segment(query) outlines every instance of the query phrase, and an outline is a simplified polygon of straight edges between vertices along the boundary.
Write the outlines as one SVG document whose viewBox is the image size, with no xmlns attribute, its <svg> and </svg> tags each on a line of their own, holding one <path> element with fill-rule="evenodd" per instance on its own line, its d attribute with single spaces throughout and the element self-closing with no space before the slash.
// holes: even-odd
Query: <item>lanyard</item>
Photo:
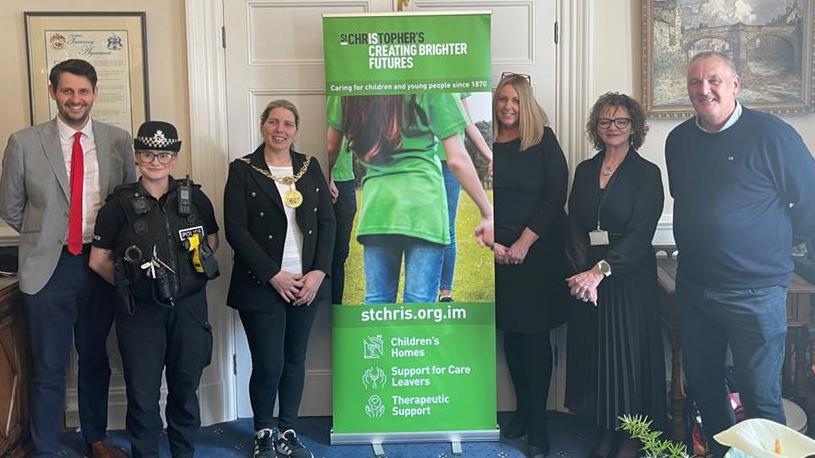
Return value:
<svg viewBox="0 0 815 458">
<path fill-rule="evenodd" d="M 603 205 L 608 198 L 608 194 L 609 195 L 612 188 L 617 181 L 617 178 L 621 171 L 626 161 L 627 155 L 617 168 L 616 172 L 613 174 L 602 191 L 602 195 L 598 201 L 597 212 L 597 223 L 596 230 L 601 230 L 600 217 L 600 213 Z M 600 167 L 600 173 L 602 173 L 602 161 Z"/>
</svg>

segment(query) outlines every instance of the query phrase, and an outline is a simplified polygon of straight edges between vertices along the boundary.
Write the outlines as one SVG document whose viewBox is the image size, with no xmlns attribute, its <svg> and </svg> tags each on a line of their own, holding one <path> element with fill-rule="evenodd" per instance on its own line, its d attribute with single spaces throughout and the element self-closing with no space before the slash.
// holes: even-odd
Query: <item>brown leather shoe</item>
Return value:
<svg viewBox="0 0 815 458">
<path fill-rule="evenodd" d="M 91 458 L 127 458 L 125 454 L 120 450 L 108 444 L 103 441 L 98 441 L 93 443 L 89 446 Z"/>
</svg>

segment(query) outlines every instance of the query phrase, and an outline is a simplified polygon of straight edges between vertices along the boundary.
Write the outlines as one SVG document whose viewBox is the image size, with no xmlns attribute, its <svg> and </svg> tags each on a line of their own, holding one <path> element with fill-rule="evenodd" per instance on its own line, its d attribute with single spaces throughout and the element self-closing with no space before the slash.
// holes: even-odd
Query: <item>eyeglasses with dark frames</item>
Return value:
<svg viewBox="0 0 815 458">
<path fill-rule="evenodd" d="M 506 78 L 513 77 L 517 77 L 525 79 L 531 86 L 531 79 L 530 75 L 521 73 L 509 72 L 503 72 L 500 79 L 503 80 Z"/>
<path fill-rule="evenodd" d="M 140 162 L 147 164 L 152 163 L 154 159 L 158 159 L 159 164 L 164 165 L 168 165 L 176 155 L 175 153 L 164 151 L 139 150 L 137 153 Z"/>
<path fill-rule="evenodd" d="M 601 129 L 608 129 L 612 123 L 619 129 L 624 129 L 628 127 L 631 123 L 631 118 L 621 117 L 623 118 L 599 118 L 597 122 L 597 127 Z"/>
</svg>

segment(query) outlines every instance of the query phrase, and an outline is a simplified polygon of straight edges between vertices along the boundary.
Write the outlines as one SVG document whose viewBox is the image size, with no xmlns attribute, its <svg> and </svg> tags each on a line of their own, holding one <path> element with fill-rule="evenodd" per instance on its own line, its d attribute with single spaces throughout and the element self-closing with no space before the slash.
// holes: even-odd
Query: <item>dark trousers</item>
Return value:
<svg viewBox="0 0 815 458">
<path fill-rule="evenodd" d="M 194 453 L 194 442 L 200 424 L 199 405 L 197 391 L 203 369 L 210 363 L 212 348 L 212 329 L 208 321 L 205 289 L 179 302 L 172 309 L 149 303 L 138 303 L 133 317 L 119 306 L 116 316 L 116 326 L 119 348 L 122 358 L 127 397 L 126 428 L 131 440 L 131 453 L 133 457 L 158 457 L 160 435 L 163 430 L 159 404 L 163 370 L 166 376 L 168 393 L 166 406 L 167 434 L 173 457 L 192 457 Z"/>
<path fill-rule="evenodd" d="M 354 219 L 357 209 L 355 186 L 355 181 L 334 181 L 339 193 L 337 200 L 334 204 L 334 210 L 336 222 L 335 244 L 331 274 L 332 294 L 332 304 L 341 304 L 343 298 L 345 278 L 345 263 L 349 253 L 350 238 Z"/>
<path fill-rule="evenodd" d="M 52 456 L 59 450 L 60 433 L 65 405 L 66 370 L 70 353 L 72 334 L 78 355 L 78 396 L 80 424 L 84 439 L 88 444 L 104 439 L 107 427 L 107 407 L 110 371 L 106 342 L 114 315 L 113 299 L 115 290 L 88 267 L 88 246 L 81 255 L 75 256 L 63 251 L 53 274 L 42 290 L 32 295 L 24 295 L 29 318 L 33 371 L 29 396 L 31 413 L 30 432 L 36 456 Z"/>
<path fill-rule="evenodd" d="M 703 428 L 714 457 L 722 457 L 728 450 L 714 441 L 711 437 L 735 424 L 734 411 L 730 405 L 725 384 L 725 360 L 728 343 L 732 351 L 737 387 L 748 418 L 763 418 L 786 424 L 782 404 L 780 379 L 784 355 L 786 328 L 786 288 L 781 286 L 739 290 L 710 289 L 679 280 L 677 284 L 677 299 L 680 306 L 681 333 L 685 372 L 691 394 L 696 400 L 701 411 Z"/>
<path fill-rule="evenodd" d="M 517 419 L 512 421 L 521 421 L 526 423 L 528 434 L 528 444 L 543 447 L 548 445 L 547 421 L 545 416 L 553 362 L 549 331 L 538 333 L 524 333 L 504 332 L 504 350 L 505 356 L 515 391 L 517 408 L 516 413 Z"/>
<path fill-rule="evenodd" d="M 252 359 L 252 372 L 249 385 L 250 399 L 253 409 L 255 430 L 278 427 L 284 431 L 290 428 L 295 429 L 304 385 L 306 352 L 311 329 L 317 309 L 317 300 L 309 306 L 283 306 L 276 304 L 271 307 L 271 313 L 240 311 L 240 317 L 245 330 Z M 275 399 L 279 397 L 279 422 L 274 421 Z"/>
</svg>

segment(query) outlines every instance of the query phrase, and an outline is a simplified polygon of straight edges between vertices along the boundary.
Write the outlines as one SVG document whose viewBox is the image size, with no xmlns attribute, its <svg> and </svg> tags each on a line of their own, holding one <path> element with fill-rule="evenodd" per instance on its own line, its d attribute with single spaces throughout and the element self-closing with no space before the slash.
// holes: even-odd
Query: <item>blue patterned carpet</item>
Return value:
<svg viewBox="0 0 815 458">
<path fill-rule="evenodd" d="M 250 457 L 253 446 L 253 431 L 251 419 L 241 419 L 236 421 L 209 426 L 201 429 L 196 452 L 196 457 Z M 584 458 L 588 456 L 594 444 L 599 438 L 599 431 L 582 419 L 562 413 L 550 412 L 551 458 L 563 457 Z M 357 458 L 374 457 L 371 446 L 329 446 L 331 417 L 302 418 L 298 434 L 316 458 Z M 524 457 L 525 445 L 523 441 L 503 440 L 499 442 L 470 442 L 462 444 L 463 457 L 483 458 L 492 457 L 508 458 Z M 387 444 L 383 446 L 388 458 L 453 458 L 450 443 L 433 443 L 429 444 Z M 72 458 L 82 456 L 82 439 L 77 431 L 65 435 L 65 447 L 59 455 Z M 129 444 L 124 431 L 113 431 L 109 440 L 111 444 L 129 452 Z M 170 456 L 166 438 L 162 443 L 161 457 Z M 501 425 L 511 417 L 502 413 L 498 416 Z"/>
</svg>

